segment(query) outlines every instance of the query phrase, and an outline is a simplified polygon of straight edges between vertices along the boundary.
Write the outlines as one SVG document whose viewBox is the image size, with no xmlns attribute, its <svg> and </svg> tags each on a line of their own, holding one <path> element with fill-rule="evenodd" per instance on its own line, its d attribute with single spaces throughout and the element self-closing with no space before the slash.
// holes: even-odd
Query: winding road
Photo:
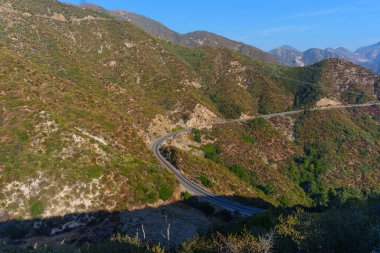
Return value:
<svg viewBox="0 0 380 253">
<path fill-rule="evenodd" d="M 206 190 L 188 179 L 176 168 L 161 154 L 160 149 L 166 141 L 173 138 L 180 133 L 189 133 L 195 128 L 203 127 L 206 125 L 200 125 L 167 134 L 157 139 L 151 144 L 151 148 L 156 156 L 165 168 L 169 169 L 174 174 L 181 185 L 192 194 L 201 198 L 206 201 L 232 212 L 238 212 L 244 216 L 251 216 L 264 211 L 261 209 L 243 205 L 236 202 L 216 195 Z M 297 110 L 291 111 L 250 117 L 246 118 L 231 120 L 225 120 L 211 125 L 220 125 L 232 123 L 246 122 L 253 119 L 262 118 L 267 119 L 280 116 L 285 116 L 303 113 L 305 110 Z M 380 105 L 380 101 L 376 103 L 346 105 L 341 105 L 316 108 L 309 110 L 311 111 L 319 111 L 346 108 L 354 108 Z"/>
</svg>

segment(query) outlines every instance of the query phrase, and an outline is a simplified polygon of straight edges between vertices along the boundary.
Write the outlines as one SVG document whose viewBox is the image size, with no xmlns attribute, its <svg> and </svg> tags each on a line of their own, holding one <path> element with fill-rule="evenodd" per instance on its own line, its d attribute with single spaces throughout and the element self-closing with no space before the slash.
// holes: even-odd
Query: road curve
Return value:
<svg viewBox="0 0 380 253">
<path fill-rule="evenodd" d="M 160 149 L 167 140 L 174 138 L 178 134 L 191 132 L 195 128 L 204 126 L 205 125 L 200 125 L 164 135 L 156 140 L 151 145 L 151 149 L 164 167 L 168 169 L 174 174 L 181 185 L 192 194 L 220 207 L 233 212 L 238 212 L 244 216 L 251 216 L 263 211 L 262 209 L 246 206 L 216 195 L 206 190 L 188 179 L 176 168 L 168 161 L 163 156 L 160 151 Z M 222 121 L 212 125 L 218 125 L 243 122 L 258 118 L 263 118 L 267 119 L 279 116 L 285 116 L 303 113 L 305 110 L 297 110 L 293 111 L 290 111 L 278 113 L 256 116 L 240 119 Z M 376 103 L 359 104 L 347 105 L 343 105 L 315 108 L 309 111 L 319 111 L 335 109 L 346 108 L 364 107 L 380 105 L 380 101 Z"/>
</svg>

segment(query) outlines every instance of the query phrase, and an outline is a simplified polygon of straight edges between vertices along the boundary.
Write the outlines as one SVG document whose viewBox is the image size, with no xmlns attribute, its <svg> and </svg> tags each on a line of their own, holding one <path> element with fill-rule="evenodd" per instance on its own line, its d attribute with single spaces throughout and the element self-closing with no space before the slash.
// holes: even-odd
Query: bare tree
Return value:
<svg viewBox="0 0 380 253">
<path fill-rule="evenodd" d="M 259 252 L 262 253 L 271 253 L 274 245 L 274 232 L 272 232 L 267 234 L 263 236 L 260 236 L 259 238 Z"/>
<path fill-rule="evenodd" d="M 142 223 L 141 225 L 143 236 L 143 240 L 146 240 L 146 236 L 144 228 L 144 226 Z"/>
<path fill-rule="evenodd" d="M 168 218 L 169 217 L 165 216 L 166 230 L 166 234 L 164 234 L 161 230 L 161 234 L 167 241 L 168 247 L 170 244 L 170 235 L 171 225 L 169 221 L 168 223 Z"/>
<path fill-rule="evenodd" d="M 238 253 L 238 249 L 236 244 L 235 246 L 233 243 L 231 243 L 229 239 L 220 233 L 218 231 L 217 235 L 218 253 Z"/>
</svg>

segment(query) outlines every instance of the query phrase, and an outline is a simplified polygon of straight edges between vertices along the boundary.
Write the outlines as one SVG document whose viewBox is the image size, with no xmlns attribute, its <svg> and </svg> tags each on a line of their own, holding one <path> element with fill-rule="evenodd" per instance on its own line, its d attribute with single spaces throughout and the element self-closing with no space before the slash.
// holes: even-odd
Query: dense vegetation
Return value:
<svg viewBox="0 0 380 253">
<path fill-rule="evenodd" d="M 214 166 L 225 168 L 256 193 L 243 192 L 244 196 L 254 196 L 258 194 L 266 194 L 266 200 L 275 205 L 291 206 L 299 204 L 320 208 L 331 207 L 337 196 L 346 199 L 353 197 L 364 198 L 379 192 L 378 180 L 379 176 L 379 128 L 377 124 L 379 111 L 378 107 L 374 107 L 368 111 L 356 109 L 349 111 L 336 110 L 329 112 L 309 112 L 289 118 L 274 118 L 269 121 L 259 118 L 243 124 L 216 127 L 210 131 L 193 131 L 194 138 L 200 140 L 207 135 L 214 143 L 202 145 L 201 149 L 207 159 L 212 161 Z M 209 179 L 218 185 L 219 180 L 215 176 L 211 169 L 207 173 Z M 176 164 L 191 175 L 194 171 L 184 163 Z M 221 193 L 225 192 L 229 189 L 228 185 L 220 185 Z M 291 135 L 296 139 L 289 141 L 284 134 Z M 360 174 L 366 181 L 355 180 Z M 206 171 L 206 164 L 200 166 L 205 168 L 197 171 Z M 289 128 L 289 122 L 294 122 L 293 127 Z M 240 191 L 236 190 L 234 194 L 239 195 Z M 189 157 L 182 160 L 188 161 Z M 178 153 L 180 158 L 182 153 Z"/>
</svg>

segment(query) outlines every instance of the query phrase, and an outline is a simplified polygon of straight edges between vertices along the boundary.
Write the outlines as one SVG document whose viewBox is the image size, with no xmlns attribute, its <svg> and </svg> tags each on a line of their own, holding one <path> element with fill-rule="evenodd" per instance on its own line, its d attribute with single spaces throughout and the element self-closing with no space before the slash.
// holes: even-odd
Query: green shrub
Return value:
<svg viewBox="0 0 380 253">
<path fill-rule="evenodd" d="M 249 129 L 253 130 L 262 129 L 267 127 L 270 126 L 267 120 L 263 118 L 258 118 L 250 120 L 247 123 Z"/>
<path fill-rule="evenodd" d="M 297 89 L 295 95 L 295 107 L 309 106 L 313 105 L 316 101 L 318 101 L 321 96 L 321 90 L 319 86 L 315 84 L 301 84 Z"/>
<path fill-rule="evenodd" d="M 192 132 L 193 136 L 193 140 L 196 142 L 201 143 L 202 138 L 201 137 L 201 131 L 197 129 L 193 129 Z"/>
<path fill-rule="evenodd" d="M 238 118 L 240 117 L 242 112 L 242 108 L 238 105 L 230 102 L 222 98 L 217 94 L 211 96 L 211 100 L 217 105 L 219 112 L 223 114 L 226 118 L 231 119 Z"/>
<path fill-rule="evenodd" d="M 182 197 L 184 201 L 186 201 L 190 199 L 191 198 L 191 194 L 187 191 L 185 191 L 184 193 L 183 191 Z"/>
<path fill-rule="evenodd" d="M 4 35 L 4 29 L 2 24 L 0 24 L 0 37 L 1 39 Z"/>
<path fill-rule="evenodd" d="M 44 212 L 45 208 L 45 204 L 41 200 L 35 199 L 31 199 L 29 202 L 30 209 L 29 207 L 30 214 L 32 218 L 40 218 Z"/>
<path fill-rule="evenodd" d="M 257 187 L 260 189 L 266 194 L 269 195 L 273 195 L 277 193 L 277 189 L 275 188 L 273 184 L 269 183 L 267 184 L 265 184 Z"/>
<path fill-rule="evenodd" d="M 177 125 L 179 126 L 174 127 L 176 128 L 171 129 L 172 134 L 173 133 L 181 131 L 185 129 L 183 126 Z"/>
<path fill-rule="evenodd" d="M 243 135 L 242 138 L 243 141 L 248 144 L 254 144 L 256 141 L 255 137 L 251 135 Z"/>
<path fill-rule="evenodd" d="M 202 175 L 198 177 L 198 179 L 205 187 L 210 188 L 214 187 L 214 185 L 212 181 L 203 175 Z"/>
<path fill-rule="evenodd" d="M 185 124 L 190 118 L 190 114 L 187 112 L 182 114 L 182 119 L 184 122 Z"/>
<path fill-rule="evenodd" d="M 227 118 L 232 119 L 239 118 L 241 115 L 242 111 L 241 107 L 235 104 L 225 102 L 223 103 L 218 105 L 218 108 L 221 113 Z"/>
<path fill-rule="evenodd" d="M 336 189 L 331 189 L 328 193 L 328 198 L 329 204 L 328 202 L 329 207 L 337 207 L 342 205 L 350 201 L 351 200 L 359 200 L 364 198 L 363 194 L 360 190 L 352 188 L 340 188 Z"/>
<path fill-rule="evenodd" d="M 171 188 L 166 184 L 161 184 L 158 191 L 159 195 L 159 198 L 163 200 L 165 200 L 169 199 L 172 195 L 173 193 Z"/>
<path fill-rule="evenodd" d="M 342 97 L 342 99 L 346 102 L 350 104 L 359 104 L 364 103 L 370 99 L 361 91 L 356 89 L 351 89 L 353 90 L 350 90 L 343 92 Z"/>
<path fill-rule="evenodd" d="M 206 158 L 211 160 L 215 162 L 217 162 L 219 159 L 219 155 L 221 152 L 221 148 L 219 144 L 206 144 L 202 149 L 204 153 Z"/>
<path fill-rule="evenodd" d="M 26 143 L 29 139 L 29 136 L 27 132 L 25 131 L 21 131 L 19 134 L 19 138 L 22 143 Z"/>
<path fill-rule="evenodd" d="M 242 180 L 246 182 L 247 182 L 251 179 L 250 178 L 249 174 L 243 166 L 239 165 L 233 165 L 229 167 L 229 170 Z"/>
<path fill-rule="evenodd" d="M 86 179 L 90 181 L 94 179 L 100 178 L 103 172 L 103 168 L 99 165 L 94 164 L 94 165 L 87 166 L 81 169 L 82 173 L 85 178 Z"/>
<path fill-rule="evenodd" d="M 142 202 L 143 203 L 154 203 L 156 200 L 157 202 L 158 194 L 159 193 L 155 192 L 155 189 L 148 188 L 148 187 L 142 184 L 138 184 L 136 187 L 136 199 Z"/>
<path fill-rule="evenodd" d="M 300 157 L 295 158 L 296 165 L 289 168 L 289 176 L 293 182 L 297 183 L 314 201 L 314 205 L 326 205 L 328 201 L 328 192 L 325 188 L 320 179 L 322 175 L 326 174 L 331 167 L 330 162 L 325 158 L 328 151 L 326 145 L 322 143 L 314 143 L 314 144 L 306 146 L 304 150 L 306 156 Z"/>
</svg>

